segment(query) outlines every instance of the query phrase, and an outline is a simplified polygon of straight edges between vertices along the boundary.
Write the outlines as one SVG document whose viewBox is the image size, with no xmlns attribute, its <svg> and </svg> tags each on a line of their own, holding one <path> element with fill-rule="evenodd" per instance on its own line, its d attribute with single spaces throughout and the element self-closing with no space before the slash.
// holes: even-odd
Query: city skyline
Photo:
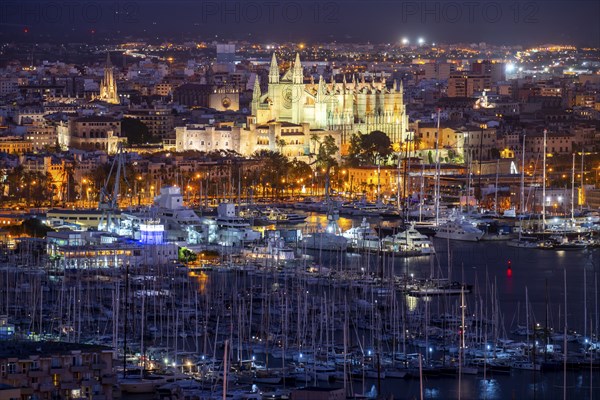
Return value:
<svg viewBox="0 0 600 400">
<path fill-rule="evenodd" d="M 474 43 L 485 42 L 497 45 L 533 45 L 547 43 L 572 44 L 579 46 L 595 47 L 600 45 L 600 27 L 596 20 L 600 14 L 600 5 L 589 0 L 536 2 L 532 1 L 498 2 L 490 1 L 456 2 L 391 1 L 379 0 L 366 3 L 355 1 L 267 1 L 241 2 L 176 0 L 168 2 L 160 1 L 139 1 L 117 2 L 101 1 L 76 4 L 37 0 L 21 2 L 7 2 L 0 6 L 0 39 L 8 41 L 69 41 L 74 40 L 96 43 L 125 36 L 149 38 L 194 38 L 202 40 L 246 40 L 260 42 L 292 41 L 307 42 L 345 41 L 350 42 L 400 43 L 406 37 L 415 45 L 420 37 L 426 43 Z"/>
</svg>

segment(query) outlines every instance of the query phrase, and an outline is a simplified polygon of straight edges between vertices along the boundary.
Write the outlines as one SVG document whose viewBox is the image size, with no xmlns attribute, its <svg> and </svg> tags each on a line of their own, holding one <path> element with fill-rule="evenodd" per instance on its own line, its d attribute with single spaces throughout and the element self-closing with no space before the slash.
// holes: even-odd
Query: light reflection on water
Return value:
<svg viewBox="0 0 600 400">
<path fill-rule="evenodd" d="M 424 397 L 428 399 L 437 399 L 441 398 L 440 395 L 440 391 L 436 388 L 424 388 Z"/>
<path fill-rule="evenodd" d="M 321 230 L 325 228 L 328 222 L 326 214 L 314 213 L 309 213 L 307 218 L 301 226 L 305 226 L 308 232 L 312 232 L 316 230 Z M 344 231 L 361 224 L 363 217 L 358 216 L 353 218 L 351 218 L 340 216 L 337 222 L 342 231 Z M 373 228 L 380 227 L 394 227 L 398 225 L 398 221 L 384 221 L 379 218 L 368 217 L 366 219 Z"/>
<path fill-rule="evenodd" d="M 501 399 L 501 393 L 502 393 L 500 385 L 496 379 L 482 379 L 479 383 L 479 398 L 493 400 L 497 399 Z"/>
<path fill-rule="evenodd" d="M 199 294 L 203 294 L 205 293 L 209 278 L 208 274 L 204 272 L 194 272 L 192 271 L 188 273 L 188 276 L 196 280 L 198 285 L 198 290 Z"/>
</svg>

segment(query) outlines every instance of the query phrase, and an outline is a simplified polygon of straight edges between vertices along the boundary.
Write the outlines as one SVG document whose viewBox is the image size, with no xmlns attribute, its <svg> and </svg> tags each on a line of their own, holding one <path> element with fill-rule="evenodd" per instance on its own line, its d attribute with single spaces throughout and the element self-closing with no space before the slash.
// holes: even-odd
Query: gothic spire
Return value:
<svg viewBox="0 0 600 400">
<path fill-rule="evenodd" d="M 255 82 L 254 81 L 253 96 L 252 100 L 253 102 L 257 102 L 260 100 L 261 94 L 260 83 L 260 79 L 258 75 L 256 75 Z"/>
<path fill-rule="evenodd" d="M 280 79 L 279 73 L 279 69 L 277 61 L 276 55 L 277 54 L 273 53 L 270 65 L 269 72 L 269 83 L 279 83 L 279 77 Z"/>
<path fill-rule="evenodd" d="M 303 74 L 303 70 L 301 62 L 299 53 L 296 53 L 296 57 L 293 65 L 292 74 L 292 79 L 293 83 L 299 83 L 299 84 L 303 83 L 304 78 Z"/>
</svg>

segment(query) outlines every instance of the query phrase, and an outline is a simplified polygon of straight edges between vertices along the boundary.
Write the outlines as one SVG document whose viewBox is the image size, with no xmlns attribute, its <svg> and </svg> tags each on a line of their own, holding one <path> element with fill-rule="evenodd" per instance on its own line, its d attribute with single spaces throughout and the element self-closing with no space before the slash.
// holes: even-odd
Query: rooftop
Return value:
<svg viewBox="0 0 600 400">
<path fill-rule="evenodd" d="M 30 356 L 47 356 L 69 354 L 73 351 L 90 352 L 97 352 L 110 350 L 110 348 L 104 346 L 75 343 L 59 342 L 31 341 L 12 340 L 0 342 L 0 359 L 11 358 L 26 358 Z"/>
</svg>

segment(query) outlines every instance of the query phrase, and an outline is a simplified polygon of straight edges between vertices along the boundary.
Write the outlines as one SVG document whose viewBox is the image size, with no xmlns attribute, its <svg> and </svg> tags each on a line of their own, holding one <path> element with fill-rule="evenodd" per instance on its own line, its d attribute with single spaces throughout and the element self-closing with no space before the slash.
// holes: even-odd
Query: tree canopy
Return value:
<svg viewBox="0 0 600 400">
<path fill-rule="evenodd" d="M 123 134 L 127 139 L 129 144 L 138 144 L 155 143 L 160 142 L 160 138 L 155 137 L 149 133 L 148 127 L 143 123 L 136 119 L 132 118 L 123 118 L 121 122 L 121 129 Z"/>
<path fill-rule="evenodd" d="M 371 133 L 362 135 L 363 134 L 355 134 L 350 138 L 349 154 L 347 158 L 348 164 L 352 166 L 356 166 L 373 165 L 382 160 L 387 158 L 393 153 L 391 141 L 387 135 L 381 131 L 372 131 Z"/>
</svg>

